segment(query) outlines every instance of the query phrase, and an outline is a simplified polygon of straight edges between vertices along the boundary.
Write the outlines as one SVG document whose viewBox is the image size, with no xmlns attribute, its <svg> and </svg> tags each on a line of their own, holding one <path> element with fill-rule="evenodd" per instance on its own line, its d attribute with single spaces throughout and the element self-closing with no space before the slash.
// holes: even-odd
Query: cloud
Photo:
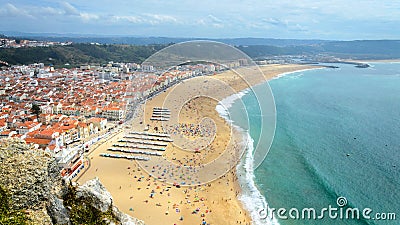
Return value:
<svg viewBox="0 0 400 225">
<path fill-rule="evenodd" d="M 252 0 L 248 1 L 236 0 L 222 0 L 217 3 L 211 0 L 195 1 L 165 1 L 155 0 L 143 1 L 121 0 L 114 1 L 106 0 L 90 1 L 68 0 L 59 0 L 55 1 L 43 0 L 32 1 L 26 0 L 0 0 L 0 18 L 8 23 L 0 23 L 0 30 L 14 30 L 38 32 L 66 32 L 83 33 L 101 30 L 106 34 L 165 35 L 184 36 L 216 36 L 220 37 L 243 36 L 298 38 L 348 39 L 353 38 L 358 39 L 376 37 L 381 39 L 386 38 L 399 38 L 400 32 L 396 28 L 400 22 L 400 1 L 386 0 L 371 0 L 359 1 L 335 0 L 333 5 L 331 0 L 304 0 L 296 1 L 290 0 L 268 1 L 267 5 L 264 0 Z"/>
<path fill-rule="evenodd" d="M 112 22 L 125 21 L 135 24 L 148 24 L 153 25 L 169 23 L 170 24 L 174 23 L 176 24 L 180 23 L 178 19 L 175 17 L 170 15 L 156 14 L 140 14 L 142 15 L 128 16 L 115 16 L 111 17 Z"/>
<path fill-rule="evenodd" d="M 100 16 L 96 15 L 97 14 L 84 13 L 80 13 L 79 16 L 82 20 L 87 21 L 97 20 L 100 19 Z"/>
<path fill-rule="evenodd" d="M 9 17 L 28 17 L 32 18 L 32 15 L 28 12 L 22 9 L 18 8 L 14 5 L 10 3 L 7 3 L 5 6 L 0 9 L 0 16 Z"/>
<path fill-rule="evenodd" d="M 93 13 L 83 12 L 80 11 L 75 7 L 69 3 L 67 2 L 62 2 L 61 5 L 64 12 L 63 14 L 67 16 L 77 17 L 78 18 L 85 22 L 89 22 L 95 20 L 97 20 L 101 17 L 98 15 Z"/>
<path fill-rule="evenodd" d="M 62 2 L 61 4 L 65 12 L 65 15 L 69 15 L 80 16 L 80 14 L 78 10 L 73 6 L 70 3 L 66 2 Z"/>
<path fill-rule="evenodd" d="M 39 14 L 44 15 L 62 15 L 64 12 L 62 10 L 51 7 L 40 7 L 35 11 Z"/>
<path fill-rule="evenodd" d="M 58 8 L 52 7 L 46 6 L 48 7 L 35 7 L 29 8 L 29 11 L 37 17 L 39 18 L 42 17 L 50 17 L 52 16 L 56 18 L 63 18 L 67 17 L 76 18 L 84 22 L 101 19 L 99 15 L 93 13 L 81 12 L 75 7 L 69 3 L 67 2 L 62 2 Z"/>
<path fill-rule="evenodd" d="M 9 17 L 27 17 L 33 19 L 40 19 L 52 17 L 54 20 L 59 19 L 67 17 L 76 18 L 82 21 L 86 22 L 94 20 L 99 20 L 100 16 L 96 14 L 84 12 L 81 12 L 76 8 L 67 2 L 62 2 L 59 7 L 41 6 L 31 6 L 27 5 L 18 7 L 10 3 L 8 3 L 3 7 L 0 8 L 0 16 Z"/>
<path fill-rule="evenodd" d="M 294 26 L 289 27 L 289 30 L 292 31 L 303 32 L 307 32 L 308 30 L 306 27 L 299 24 L 295 24 Z"/>
<path fill-rule="evenodd" d="M 173 16 L 168 15 L 152 14 L 144 14 L 145 18 L 146 17 L 148 18 L 144 20 L 148 22 L 151 24 L 168 23 L 178 23 L 178 19 Z"/>
<path fill-rule="evenodd" d="M 269 18 L 261 20 L 265 23 L 266 23 L 270 25 L 281 27 L 288 27 L 289 22 L 287 21 L 289 20 L 282 20 L 275 18 Z"/>
<path fill-rule="evenodd" d="M 196 23 L 199 25 L 207 26 L 211 26 L 210 25 L 216 28 L 220 28 L 224 27 L 224 21 L 210 14 L 207 17 L 199 19 Z"/>
<path fill-rule="evenodd" d="M 222 20 L 212 15 L 208 15 L 208 18 L 214 23 L 222 23 Z"/>
<path fill-rule="evenodd" d="M 7 3 L 5 8 L 6 12 L 7 12 L 11 15 L 16 15 L 14 16 L 20 15 L 21 11 L 18 9 L 13 5 L 9 3 Z"/>
<path fill-rule="evenodd" d="M 265 23 L 274 27 L 284 29 L 290 31 L 301 32 L 305 32 L 309 30 L 304 26 L 303 26 L 298 23 L 293 23 L 290 21 L 286 19 L 268 18 L 266 19 L 261 19 L 262 23 Z"/>
<path fill-rule="evenodd" d="M 125 21 L 136 24 L 143 23 L 144 23 L 144 21 L 141 17 L 135 16 L 112 16 L 111 15 L 110 20 L 113 22 L 117 23 L 121 21 Z"/>
</svg>

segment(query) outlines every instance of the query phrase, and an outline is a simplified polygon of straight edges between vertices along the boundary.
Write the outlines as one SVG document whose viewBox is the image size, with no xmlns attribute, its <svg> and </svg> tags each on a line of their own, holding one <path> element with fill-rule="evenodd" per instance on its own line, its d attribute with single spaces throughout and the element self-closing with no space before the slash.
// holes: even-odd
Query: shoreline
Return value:
<svg viewBox="0 0 400 225">
<path fill-rule="evenodd" d="M 83 182 L 97 176 L 113 196 L 115 204 L 124 212 L 143 221 L 147 224 L 200 224 L 202 219 L 206 219 L 207 223 L 214 224 L 250 224 L 252 219 L 244 205 L 237 197 L 243 193 L 237 177 L 236 165 L 223 176 L 207 184 L 191 187 L 173 188 L 168 188 L 169 185 L 147 176 L 137 162 L 133 161 L 102 158 L 97 155 L 103 153 L 116 141 L 123 136 L 123 132 L 89 154 L 92 164 L 78 182 Z M 206 110 L 222 130 L 229 131 L 229 123 L 215 110 L 219 102 L 202 99 L 198 99 L 192 102 L 192 110 L 187 112 L 183 118 L 189 122 L 199 122 L 195 119 Z M 151 108 L 157 106 L 162 106 L 162 101 L 175 87 L 170 87 L 167 91 L 155 96 L 140 107 L 138 116 L 132 120 L 132 126 L 137 130 L 143 130 L 148 122 L 153 129 L 161 123 L 149 120 Z M 296 72 L 300 70 L 321 68 L 321 66 L 299 65 L 272 65 L 260 68 L 264 72 L 265 80 L 255 81 L 252 86 L 262 83 L 284 73 Z M 239 78 L 233 80 L 231 70 L 211 77 L 228 83 L 236 91 L 245 91 L 246 87 Z M 165 153 L 167 159 L 172 157 L 185 158 L 185 154 L 170 146 Z M 217 132 L 216 143 L 222 145 L 230 136 Z M 219 154 L 211 152 L 198 161 L 205 162 Z M 157 193 L 154 198 L 149 199 L 148 195 L 152 189 Z M 193 201 L 193 196 L 204 197 L 204 201 Z M 193 208 L 199 208 L 200 215 L 192 213 Z M 231 95 L 222 91 L 220 95 L 226 98 Z M 179 213 L 174 211 L 175 205 L 179 205 Z M 143 177 L 141 181 L 137 178 Z M 159 215 L 157 219 L 154 215 Z M 180 220 L 181 215 L 184 219 Z"/>
<path fill-rule="evenodd" d="M 242 204 L 244 208 L 251 216 L 252 224 L 256 225 L 266 224 L 279 225 L 279 222 L 274 218 L 267 218 L 262 221 L 257 219 L 257 210 L 261 208 L 266 208 L 268 204 L 265 198 L 260 192 L 254 180 L 255 177 L 253 169 L 253 158 L 252 154 L 254 150 L 253 145 L 254 140 L 250 135 L 249 131 L 243 129 L 239 126 L 234 124 L 234 121 L 226 117 L 230 108 L 231 108 L 233 104 L 244 96 L 255 86 L 262 85 L 266 82 L 284 77 L 291 74 L 306 71 L 329 68 L 330 67 L 321 66 L 320 67 L 301 69 L 293 71 L 280 73 L 263 82 L 257 84 L 242 90 L 238 93 L 227 97 L 221 101 L 225 101 L 226 110 L 218 110 L 218 106 L 222 103 L 220 101 L 216 108 L 221 117 L 222 117 L 234 127 L 237 128 L 243 137 L 247 142 L 245 145 L 246 151 L 235 169 L 236 174 L 238 175 L 239 191 L 238 199 Z"/>
<path fill-rule="evenodd" d="M 329 68 L 331 67 L 327 67 L 319 65 L 319 68 L 318 66 L 315 68 L 302 69 L 294 71 L 289 72 L 285 72 L 278 75 L 268 80 L 269 81 L 281 78 L 294 73 L 308 71 L 314 70 L 325 69 Z M 256 85 L 261 85 L 262 83 L 258 84 Z"/>
</svg>

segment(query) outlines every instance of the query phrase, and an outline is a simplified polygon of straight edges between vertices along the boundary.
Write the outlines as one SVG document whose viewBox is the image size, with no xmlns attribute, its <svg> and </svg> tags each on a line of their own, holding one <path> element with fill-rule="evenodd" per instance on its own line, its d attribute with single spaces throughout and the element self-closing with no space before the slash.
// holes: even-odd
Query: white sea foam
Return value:
<svg viewBox="0 0 400 225">
<path fill-rule="evenodd" d="M 302 72 L 312 70 L 322 69 L 326 69 L 326 67 L 322 67 L 318 68 L 312 68 L 300 70 L 297 70 L 295 71 L 282 73 L 270 79 L 273 80 L 278 79 L 286 76 L 289 75 Z M 300 74 L 303 75 L 303 73 Z M 300 76 L 295 76 L 298 77 Z"/>
<path fill-rule="evenodd" d="M 242 191 L 238 198 L 243 204 L 247 211 L 249 212 L 252 219 L 252 225 L 279 225 L 278 221 L 274 218 L 269 217 L 264 219 L 260 218 L 258 213 L 260 209 L 267 209 L 267 203 L 265 198 L 260 192 L 256 186 L 254 179 L 255 179 L 253 165 L 254 165 L 253 150 L 254 152 L 253 144 L 253 140 L 248 132 L 235 125 L 233 125 L 237 128 L 242 132 L 243 136 L 244 145 L 246 148 L 245 154 L 236 168 L 238 178 Z M 230 96 L 220 101 L 216 108 L 217 112 L 225 119 L 230 123 L 234 122 L 229 117 L 229 108 L 232 107 L 233 103 L 244 96 L 250 90 L 246 89 L 246 90 Z"/>
<path fill-rule="evenodd" d="M 222 117 L 230 123 L 234 122 L 229 118 L 229 114 L 228 109 L 232 106 L 235 101 L 241 98 L 246 94 L 248 93 L 248 89 L 246 89 L 242 91 L 234 94 L 225 98 L 218 103 L 216 107 L 216 110 L 220 115 Z"/>
<path fill-rule="evenodd" d="M 237 168 L 238 177 L 242 190 L 239 200 L 243 203 L 246 209 L 250 212 L 253 224 L 256 225 L 279 225 L 278 221 L 274 218 L 269 217 L 267 218 L 261 218 L 259 214 L 259 210 L 263 209 L 267 210 L 269 208 L 267 206 L 268 204 L 264 196 L 260 192 L 256 186 L 254 181 L 255 177 L 253 168 L 254 164 L 253 151 L 254 151 L 253 144 L 254 140 L 250 136 L 250 135 L 246 130 L 245 134 L 247 143 L 245 155 L 238 165 Z"/>
<path fill-rule="evenodd" d="M 243 140 L 245 141 L 244 145 L 246 148 L 245 154 L 236 168 L 238 178 L 242 191 L 238 198 L 242 203 L 251 216 L 253 225 L 280 225 L 276 218 L 271 218 L 269 214 L 267 218 L 261 218 L 258 211 L 262 209 L 268 210 L 268 204 L 265 198 L 258 189 L 255 183 L 253 150 L 254 151 L 253 143 L 254 141 L 251 137 L 248 131 L 242 129 L 234 124 L 243 134 Z M 227 97 L 219 102 L 216 108 L 217 112 L 227 121 L 231 124 L 233 124 L 233 122 L 229 116 L 229 109 L 234 103 L 236 101 L 248 93 L 250 90 L 249 88 Z M 312 69 L 307 69 L 284 73 L 280 74 L 272 79 L 278 79 L 287 75 L 315 69 L 325 69 L 323 68 L 310 68 Z M 303 73 L 301 73 L 295 77 L 303 76 Z"/>
</svg>

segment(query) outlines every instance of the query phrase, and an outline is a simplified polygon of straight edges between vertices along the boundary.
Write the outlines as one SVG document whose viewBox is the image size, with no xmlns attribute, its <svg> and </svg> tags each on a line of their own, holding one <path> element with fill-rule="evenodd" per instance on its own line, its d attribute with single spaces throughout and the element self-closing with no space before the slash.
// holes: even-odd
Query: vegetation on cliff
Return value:
<svg viewBox="0 0 400 225">
<path fill-rule="evenodd" d="M 20 210 L 16 210 L 12 209 L 11 204 L 11 200 L 9 194 L 7 190 L 0 186 L 0 224 L 4 225 L 13 224 L 18 224 L 22 225 L 29 224 L 29 220 L 26 215 L 25 213 Z"/>
<path fill-rule="evenodd" d="M 66 193 L 63 197 L 64 202 L 64 206 L 70 209 L 70 218 L 71 224 L 88 224 L 104 225 L 109 224 L 110 221 L 117 222 L 118 220 L 114 213 L 113 214 L 112 205 L 109 206 L 107 211 L 103 212 L 93 206 L 93 203 L 91 199 L 83 196 L 79 197 L 77 195 L 77 187 L 70 184 Z"/>
<path fill-rule="evenodd" d="M 40 225 L 44 224 L 77 225 L 117 224 L 126 225 L 144 225 L 143 221 L 138 220 L 127 215 L 118 210 L 112 203 L 112 196 L 101 183 L 98 178 L 93 179 L 88 181 L 82 185 L 72 184 L 68 185 L 63 182 L 60 175 L 60 169 L 52 154 L 43 150 L 34 148 L 32 145 L 28 145 L 23 141 L 19 139 L 0 139 L 0 225 L 19 224 Z"/>
</svg>

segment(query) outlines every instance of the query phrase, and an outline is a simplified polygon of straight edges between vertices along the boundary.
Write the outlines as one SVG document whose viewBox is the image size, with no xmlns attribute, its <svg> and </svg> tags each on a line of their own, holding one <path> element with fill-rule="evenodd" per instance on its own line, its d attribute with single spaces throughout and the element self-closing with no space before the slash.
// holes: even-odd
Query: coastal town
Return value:
<svg viewBox="0 0 400 225">
<path fill-rule="evenodd" d="M 34 40 L 22 39 L 18 39 L 6 37 L 5 35 L 3 38 L 1 34 L 0 37 L 0 48 L 18 48 L 37 47 L 47 47 L 60 45 L 61 46 L 71 45 L 73 43 L 71 42 L 64 42 L 46 41 Z"/>
<path fill-rule="evenodd" d="M 131 63 L 117 63 L 111 62 L 103 66 L 84 65 L 78 68 L 68 69 L 64 68 L 56 69 L 52 66 L 46 66 L 42 63 L 5 67 L 0 72 L 0 79 L 4 82 L 0 82 L 0 138 L 18 138 L 35 147 L 53 153 L 59 163 L 60 172 L 64 179 L 69 180 L 77 175 L 87 164 L 84 155 L 98 142 L 114 134 L 122 131 L 124 125 L 133 117 L 138 104 L 182 80 L 201 75 L 212 75 L 226 69 L 222 66 L 211 64 L 184 65 L 176 67 L 166 72 L 158 71 L 154 66 Z M 240 66 L 233 62 L 230 66 Z"/>
<path fill-rule="evenodd" d="M 310 0 L 288 1 L 127 1 L 0 1 L 0 134 L 0 225 L 274 225 L 399 224 L 400 198 L 400 53 L 400 1 L 387 0 L 355 1 L 316 1 Z"/>
<path fill-rule="evenodd" d="M 237 224 L 250 224 L 251 216 L 243 207 L 238 198 L 241 186 L 233 169 L 242 155 L 245 141 L 239 131 L 232 128 L 216 109 L 218 101 L 248 87 L 249 83 L 243 82 L 243 79 L 253 84 L 259 83 L 283 73 L 316 67 L 301 65 L 271 65 L 262 67 L 259 76 L 249 69 L 246 59 L 240 58 L 220 64 L 204 62 L 189 62 L 166 69 L 162 69 L 148 63 L 122 63 L 112 62 L 102 65 L 84 65 L 73 68 L 59 68 L 39 63 L 25 65 L 3 66 L 0 75 L 2 81 L 0 85 L 1 112 L 0 119 L 1 128 L 0 133 L 2 140 L 22 140 L 34 151 L 47 154 L 56 160 L 58 172 L 66 183 L 86 183 L 93 179 L 100 181 L 112 194 L 114 204 L 126 214 L 144 221 L 149 224 L 157 224 L 160 218 L 168 224 L 221 224 L 220 213 L 237 214 L 233 221 Z"/>
</svg>

